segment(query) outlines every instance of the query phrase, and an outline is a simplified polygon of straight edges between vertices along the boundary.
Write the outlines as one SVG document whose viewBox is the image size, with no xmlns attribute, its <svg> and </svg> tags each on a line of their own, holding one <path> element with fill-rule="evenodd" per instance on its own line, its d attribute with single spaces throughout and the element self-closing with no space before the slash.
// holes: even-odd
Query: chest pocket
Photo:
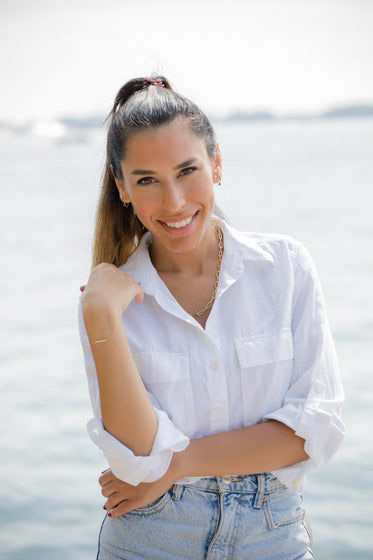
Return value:
<svg viewBox="0 0 373 560">
<path fill-rule="evenodd" d="M 242 338 L 235 341 L 235 347 L 241 371 L 242 399 L 245 426 L 253 425 L 261 420 L 264 415 L 281 408 L 286 393 L 290 387 L 293 364 L 293 342 L 290 328 L 285 328 L 274 332 Z"/>
<path fill-rule="evenodd" d="M 187 434 L 194 432 L 195 415 L 192 386 L 190 378 L 189 365 L 189 358 L 187 354 L 179 353 L 147 352 L 134 353 L 134 359 L 146 388 L 155 398 L 160 408 L 166 412 L 177 428 Z"/>
</svg>

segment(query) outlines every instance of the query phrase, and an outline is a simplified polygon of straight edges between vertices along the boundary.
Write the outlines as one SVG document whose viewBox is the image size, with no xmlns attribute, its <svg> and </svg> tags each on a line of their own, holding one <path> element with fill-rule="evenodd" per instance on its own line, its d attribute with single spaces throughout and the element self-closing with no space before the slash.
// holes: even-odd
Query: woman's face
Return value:
<svg viewBox="0 0 373 560">
<path fill-rule="evenodd" d="M 183 252 L 192 250 L 197 248 L 205 236 L 215 204 L 214 183 L 221 180 L 221 156 L 219 150 L 213 159 L 208 155 L 204 141 L 191 132 L 186 120 L 175 120 L 170 123 L 150 130 L 136 133 L 127 142 L 125 159 L 121 163 L 123 180 L 116 180 L 122 202 L 131 202 L 139 220 L 152 233 L 154 245 L 173 252 Z"/>
</svg>

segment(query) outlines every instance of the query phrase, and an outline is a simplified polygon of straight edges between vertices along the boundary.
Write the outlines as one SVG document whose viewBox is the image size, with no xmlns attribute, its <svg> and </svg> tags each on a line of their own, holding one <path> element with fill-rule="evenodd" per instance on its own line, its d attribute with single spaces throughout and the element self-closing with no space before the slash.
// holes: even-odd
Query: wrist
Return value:
<svg viewBox="0 0 373 560">
<path fill-rule="evenodd" d="M 108 339 L 114 336 L 116 332 L 120 332 L 123 330 L 121 316 L 121 312 L 106 305 L 99 298 L 95 298 L 93 295 L 83 294 L 81 297 L 82 312 L 83 314 L 84 322 L 88 337 L 91 342 L 100 339 Z"/>
<path fill-rule="evenodd" d="M 175 481 L 186 476 L 189 476 L 188 471 L 188 458 L 190 454 L 192 442 L 191 440 L 188 447 L 182 451 L 174 452 L 171 461 L 170 465 L 168 470 Z"/>
</svg>

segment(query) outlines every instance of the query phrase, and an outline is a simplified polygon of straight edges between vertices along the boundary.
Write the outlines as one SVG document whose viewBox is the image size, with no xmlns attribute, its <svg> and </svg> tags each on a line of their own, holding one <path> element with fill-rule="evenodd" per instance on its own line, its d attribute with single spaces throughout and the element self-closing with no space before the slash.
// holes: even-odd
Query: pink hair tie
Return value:
<svg viewBox="0 0 373 560">
<path fill-rule="evenodd" d="M 156 78 L 151 79 L 149 78 L 145 78 L 143 85 L 143 89 L 147 89 L 149 87 L 153 85 L 154 86 L 164 87 L 164 86 L 163 82 L 159 79 L 154 79 Z"/>
</svg>

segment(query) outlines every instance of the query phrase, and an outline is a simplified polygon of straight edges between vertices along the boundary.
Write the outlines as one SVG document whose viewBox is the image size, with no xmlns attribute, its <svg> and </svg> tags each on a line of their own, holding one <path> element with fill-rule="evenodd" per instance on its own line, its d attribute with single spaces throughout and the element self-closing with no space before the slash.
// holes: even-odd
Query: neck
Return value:
<svg viewBox="0 0 373 560">
<path fill-rule="evenodd" d="M 171 251 L 167 249 L 156 239 L 153 240 L 150 250 L 150 254 L 152 262 L 159 274 L 170 274 L 174 273 L 179 274 L 184 274 L 190 276 L 198 276 L 211 266 L 211 258 L 215 263 L 217 256 L 217 250 L 218 238 L 216 229 L 212 221 L 210 222 L 200 244 L 194 249 L 190 251 L 180 253 Z"/>
</svg>

